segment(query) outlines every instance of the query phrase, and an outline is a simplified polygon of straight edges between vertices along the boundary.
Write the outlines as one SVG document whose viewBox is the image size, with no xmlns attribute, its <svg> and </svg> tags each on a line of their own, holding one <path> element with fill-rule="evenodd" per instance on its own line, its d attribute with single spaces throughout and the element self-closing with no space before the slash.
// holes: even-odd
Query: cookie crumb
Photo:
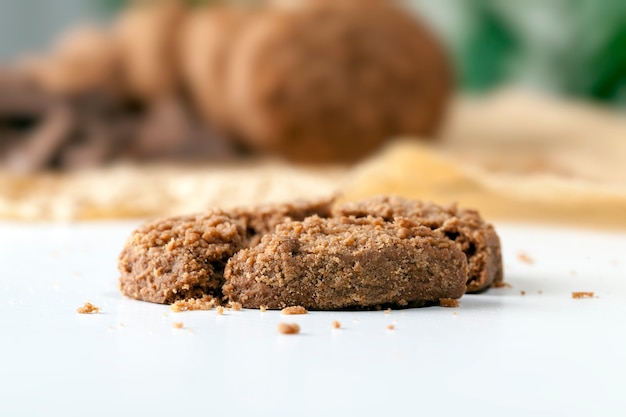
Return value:
<svg viewBox="0 0 626 417">
<path fill-rule="evenodd" d="M 260 305 L 260 311 L 264 313 L 265 312 L 267 311 L 267 307 L 262 305 L 261 307 Z"/>
<path fill-rule="evenodd" d="M 395 329 L 395 325 L 391 324 L 389 324 L 388 326 L 387 324 L 387 329 L 389 330 L 393 330 Z"/>
<path fill-rule="evenodd" d="M 281 310 L 281 314 L 286 315 L 294 315 L 307 314 L 307 311 L 304 307 L 300 306 L 291 306 L 285 308 Z"/>
<path fill-rule="evenodd" d="M 88 302 L 86 302 L 83 306 L 78 308 L 77 312 L 81 314 L 96 314 L 100 312 L 100 307 L 96 307 L 96 306 Z"/>
<path fill-rule="evenodd" d="M 300 327 L 298 324 L 294 323 L 279 323 L 278 328 L 279 333 L 284 334 L 298 334 L 300 331 Z"/>
<path fill-rule="evenodd" d="M 493 288 L 512 288 L 512 285 L 503 281 L 496 281 L 498 282 L 494 282 L 492 285 Z"/>
<path fill-rule="evenodd" d="M 454 308 L 459 307 L 459 303 L 458 300 L 450 298 L 443 298 L 439 300 L 439 304 L 441 307 Z"/>
<path fill-rule="evenodd" d="M 340 329 L 341 327 L 341 323 L 338 321 L 336 320 L 332 322 L 332 327 L 335 329 Z"/>
<path fill-rule="evenodd" d="M 517 255 L 517 259 L 521 262 L 529 265 L 534 263 L 534 261 L 529 255 L 524 252 L 519 252 Z"/>
<path fill-rule="evenodd" d="M 212 309 L 215 305 L 215 299 L 208 295 L 206 295 L 201 298 L 193 298 L 182 300 L 177 301 L 170 305 L 171 312 L 178 312 L 198 310 L 208 310 Z"/>
<path fill-rule="evenodd" d="M 456 312 L 455 310 L 453 313 L 454 316 L 457 316 L 458 314 L 457 310 Z"/>
<path fill-rule="evenodd" d="M 181 322 L 175 322 L 171 324 L 174 329 L 182 329 L 184 326 L 185 325 Z"/>
<path fill-rule="evenodd" d="M 543 291 L 542 290 L 538 290 L 538 294 L 541 294 L 539 295 L 543 294 Z"/>
<path fill-rule="evenodd" d="M 386 314 L 391 314 L 391 308 L 387 308 L 384 312 Z"/>
<path fill-rule="evenodd" d="M 582 291 L 584 292 L 572 292 L 572 298 L 575 299 L 590 298 L 594 297 L 594 292 L 586 292 Z"/>
<path fill-rule="evenodd" d="M 223 315 L 224 313 L 224 307 L 221 306 L 217 306 L 216 309 L 218 315 Z"/>
<path fill-rule="evenodd" d="M 521 296 L 525 296 L 526 295 L 526 291 L 522 290 L 520 292 Z"/>
<path fill-rule="evenodd" d="M 125 327 L 125 324 L 121 322 L 119 323 L 119 327 Z"/>
<path fill-rule="evenodd" d="M 230 302 L 229 305 L 230 308 L 235 311 L 241 311 L 242 309 L 242 304 L 237 302 Z"/>
</svg>

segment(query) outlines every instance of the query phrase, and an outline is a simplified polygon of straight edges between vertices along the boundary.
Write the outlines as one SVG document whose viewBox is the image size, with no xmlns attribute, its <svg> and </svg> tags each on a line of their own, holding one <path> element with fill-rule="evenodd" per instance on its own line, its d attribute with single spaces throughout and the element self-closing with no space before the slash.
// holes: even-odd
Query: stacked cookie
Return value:
<svg viewBox="0 0 626 417">
<path fill-rule="evenodd" d="M 133 232 L 119 258 L 120 289 L 128 297 L 159 303 L 171 303 L 183 299 L 210 296 L 252 308 L 280 309 L 290 305 L 300 305 L 308 309 L 346 309 L 391 306 L 419 306 L 436 303 L 444 299 L 459 299 L 464 293 L 482 291 L 502 281 L 502 264 L 499 239 L 492 226 L 484 222 L 475 211 L 437 205 L 393 197 L 378 197 L 354 203 L 335 204 L 331 201 L 314 203 L 305 202 L 227 211 L 216 210 L 202 215 L 177 217 L 149 222 Z"/>
<path fill-rule="evenodd" d="M 47 118 L 33 111 L 31 128 L 16 129 L 11 121 L 20 117 L 19 108 L 0 108 L 0 125 L 8 125 L 20 136 L 10 146 L 27 154 L 30 147 L 51 148 L 44 161 L 24 168 L 34 170 L 54 165 L 69 167 L 101 163 L 121 156 L 138 159 L 165 156 L 223 156 L 228 148 L 276 154 L 297 162 L 352 162 L 369 154 L 387 139 L 400 135 L 430 137 L 440 124 L 450 95 L 451 78 L 443 50 L 427 29 L 410 14 L 388 1 L 307 2 L 301 7 L 244 9 L 224 6 L 188 9 L 181 0 L 159 2 L 140 2 L 124 11 L 112 29 L 79 28 L 61 40 L 48 56 L 31 60 L 14 71 L 28 82 L 15 84 L 20 91 L 35 89 L 41 97 L 52 96 L 67 107 L 76 120 L 67 129 L 47 129 L 45 135 L 37 134 Z M 0 78 L 0 96 L 8 87 Z M 80 144 L 80 152 L 69 150 Z M 47 110 L 51 115 L 57 108 Z"/>
</svg>

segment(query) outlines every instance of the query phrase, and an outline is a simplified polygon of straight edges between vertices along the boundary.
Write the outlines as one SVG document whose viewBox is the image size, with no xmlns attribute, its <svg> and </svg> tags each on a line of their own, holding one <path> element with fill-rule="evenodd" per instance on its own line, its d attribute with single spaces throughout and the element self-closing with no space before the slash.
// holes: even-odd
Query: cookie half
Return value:
<svg viewBox="0 0 626 417">
<path fill-rule="evenodd" d="M 393 222 L 398 218 L 408 218 L 417 224 L 440 232 L 456 243 L 466 256 L 469 269 L 467 288 L 467 292 L 478 292 L 486 289 L 493 284 L 503 281 L 503 270 L 500 241 L 498 236 L 493 226 L 483 220 L 477 211 L 459 208 L 455 205 L 444 207 L 425 202 L 410 200 L 394 196 L 378 196 L 372 198 L 336 206 L 333 210 L 333 216 L 348 216 L 359 218 L 370 216 L 379 217 L 389 222 Z"/>
<path fill-rule="evenodd" d="M 206 214 L 191 216 L 185 216 L 156 220 L 145 224 L 132 233 L 119 257 L 120 287 L 123 294 L 132 298 L 158 303 L 171 303 L 178 300 L 192 298 L 199 298 L 206 294 L 211 295 L 219 295 L 224 282 L 223 273 L 226 261 L 244 245 L 244 226 L 218 211 Z"/>
<path fill-rule="evenodd" d="M 374 217 L 360 218 L 323 219 L 314 215 L 301 222 L 288 222 L 277 226 L 275 232 L 265 235 L 257 246 L 242 250 L 230 259 L 225 270 L 226 281 L 222 292 L 233 302 L 238 302 L 247 308 L 265 307 L 277 309 L 292 305 L 299 305 L 309 309 L 329 310 L 333 309 L 370 308 L 385 305 L 407 306 L 424 304 L 446 298 L 459 298 L 466 292 L 467 264 L 464 255 L 456 244 L 442 234 L 420 226 L 407 219 L 398 219 L 392 223 Z"/>
</svg>

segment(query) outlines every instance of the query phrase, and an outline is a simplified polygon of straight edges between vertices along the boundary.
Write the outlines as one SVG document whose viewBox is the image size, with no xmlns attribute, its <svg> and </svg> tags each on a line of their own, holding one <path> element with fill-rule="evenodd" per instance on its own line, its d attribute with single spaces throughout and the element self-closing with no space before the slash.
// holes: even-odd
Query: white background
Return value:
<svg viewBox="0 0 626 417">
<path fill-rule="evenodd" d="M 458 415 L 507 416 L 550 415 L 577 416 L 626 415 L 626 235 L 497 224 L 503 245 L 507 281 L 514 287 L 463 297 L 459 309 L 434 307 L 383 312 L 311 312 L 305 316 L 281 316 L 278 312 L 228 311 L 221 317 L 214 311 L 172 313 L 168 307 L 126 299 L 117 290 L 116 257 L 136 222 L 124 223 L 86 223 L 75 225 L 25 225 L 0 222 L 0 416 L 38 415 L 93 416 L 137 415 L 175 416 L 198 411 L 198 415 L 303 416 L 340 415 Z M 276 328 L 280 321 L 300 323 L 302 334 L 294 336 L 279 335 Z M 88 300 L 103 308 L 100 315 L 79 315 L 75 310 Z M 571 291 L 594 291 L 598 298 L 574 300 Z M 531 265 L 518 259 L 520 251 L 534 259 Z M 331 321 L 339 320 L 343 328 L 334 331 Z M 172 322 L 184 322 L 184 329 L 173 329 Z"/>
</svg>

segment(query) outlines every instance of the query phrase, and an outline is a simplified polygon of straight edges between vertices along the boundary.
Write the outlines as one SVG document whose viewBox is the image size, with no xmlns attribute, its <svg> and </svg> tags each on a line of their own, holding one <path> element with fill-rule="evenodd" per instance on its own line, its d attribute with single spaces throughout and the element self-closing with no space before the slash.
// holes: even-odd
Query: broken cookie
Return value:
<svg viewBox="0 0 626 417">
<path fill-rule="evenodd" d="M 393 224 L 375 217 L 359 218 L 323 219 L 314 215 L 301 222 L 288 222 L 277 226 L 275 232 L 264 236 L 259 245 L 240 251 L 228 261 L 225 272 L 226 283 L 223 288 L 224 295 L 248 308 L 268 307 L 276 310 L 291 305 L 299 305 L 305 308 L 322 310 L 356 308 L 367 308 L 383 305 L 405 306 L 437 301 L 443 298 L 459 298 L 466 292 L 467 266 L 465 257 L 456 244 L 442 234 L 420 226 L 407 219 L 398 219 Z"/>
<path fill-rule="evenodd" d="M 132 233 L 119 257 L 120 285 L 121 292 L 132 298 L 159 303 L 172 303 L 178 300 L 192 298 L 201 298 L 207 294 L 219 293 L 223 282 L 223 273 L 224 267 L 229 258 L 243 247 L 244 226 L 218 211 L 202 215 L 176 217 L 147 223 Z"/>
<path fill-rule="evenodd" d="M 460 298 L 466 292 L 483 290 L 502 281 L 502 264 L 499 240 L 492 226 L 484 222 L 475 211 L 383 196 L 337 206 L 332 199 L 315 202 L 304 201 L 222 211 L 215 210 L 202 215 L 174 217 L 149 222 L 133 232 L 119 258 L 120 288 L 128 297 L 159 303 L 210 296 L 250 308 L 280 309 L 295 305 L 314 310 L 367 308 L 385 306 L 423 306 Z"/>
</svg>

